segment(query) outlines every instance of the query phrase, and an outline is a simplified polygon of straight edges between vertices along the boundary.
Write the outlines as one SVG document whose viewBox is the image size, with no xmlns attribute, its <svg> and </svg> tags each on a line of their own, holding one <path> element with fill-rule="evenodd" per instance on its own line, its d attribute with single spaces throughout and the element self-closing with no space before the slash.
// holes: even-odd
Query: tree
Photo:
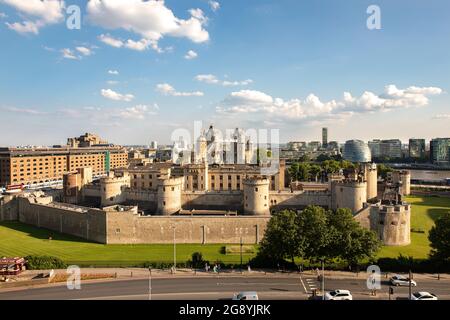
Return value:
<svg viewBox="0 0 450 320">
<path fill-rule="evenodd" d="M 341 167 L 340 163 L 338 161 L 332 160 L 327 160 L 323 162 L 322 165 L 323 170 L 327 173 L 327 175 L 336 173 L 340 171 Z"/>
<path fill-rule="evenodd" d="M 310 171 L 310 165 L 309 163 L 305 163 L 301 162 L 303 163 L 293 163 L 288 170 L 289 173 L 293 181 L 305 181 L 309 179 Z"/>
<path fill-rule="evenodd" d="M 313 181 L 317 182 L 318 178 L 318 175 L 322 172 L 322 168 L 318 165 L 312 164 L 309 169 L 310 176 Z"/>
<path fill-rule="evenodd" d="M 366 258 L 373 258 L 379 249 L 381 245 L 375 233 L 362 227 L 354 218 L 350 209 L 345 208 L 341 208 L 334 212 L 328 211 L 329 233 L 330 239 L 328 249 L 328 257 L 338 257 L 346 261 L 351 265 L 354 265 Z"/>
<path fill-rule="evenodd" d="M 432 248 L 430 256 L 435 259 L 442 260 L 442 261 L 450 259 L 450 213 L 446 213 L 435 222 L 435 226 L 432 227 L 429 233 L 428 240 L 429 238 L 431 248 Z"/>
<path fill-rule="evenodd" d="M 304 248 L 304 257 L 312 261 L 322 260 L 328 257 L 326 249 L 329 242 L 326 211 L 322 207 L 314 206 L 308 206 L 299 214 L 298 225 L 298 230 L 300 238 L 300 242 Z"/>
<path fill-rule="evenodd" d="M 276 261 L 280 261 L 285 259 L 289 259 L 294 263 L 294 259 L 302 254 L 303 245 L 300 243 L 297 222 L 297 212 L 286 210 L 278 213 L 271 218 L 267 226 L 264 237 L 261 242 L 259 252 L 260 255 L 271 258 Z"/>
<path fill-rule="evenodd" d="M 378 164 L 377 167 L 378 175 L 382 177 L 383 179 L 387 179 L 386 178 L 389 172 L 392 172 L 393 170 L 392 168 L 383 164 Z"/>
</svg>

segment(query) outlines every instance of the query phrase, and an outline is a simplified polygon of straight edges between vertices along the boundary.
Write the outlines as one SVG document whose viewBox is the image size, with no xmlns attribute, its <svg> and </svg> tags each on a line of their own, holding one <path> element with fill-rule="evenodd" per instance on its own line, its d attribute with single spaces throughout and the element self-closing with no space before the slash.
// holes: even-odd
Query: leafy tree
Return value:
<svg viewBox="0 0 450 320">
<path fill-rule="evenodd" d="M 322 260 L 327 258 L 327 247 L 329 239 L 328 235 L 327 216 L 324 208 L 316 206 L 308 206 L 299 214 L 298 225 L 298 231 L 300 235 L 300 241 L 304 248 L 304 257 L 312 261 L 317 260 Z"/>
<path fill-rule="evenodd" d="M 276 261 L 280 261 L 285 259 L 289 259 L 294 263 L 294 258 L 300 256 L 302 253 L 303 245 L 300 241 L 297 223 L 297 212 L 286 210 L 278 213 L 271 218 L 267 226 L 264 237 L 260 245 L 259 253 L 263 256 L 269 257 Z"/>
<path fill-rule="evenodd" d="M 322 172 L 322 168 L 318 165 L 313 164 L 313 165 L 310 166 L 309 171 L 310 176 L 313 181 L 317 181 L 318 179 L 319 174 Z"/>
<path fill-rule="evenodd" d="M 336 212 L 328 211 L 329 232 L 330 240 L 328 250 L 328 256 L 333 257 L 339 257 L 352 265 L 356 264 L 366 258 L 373 258 L 379 249 L 381 245 L 375 233 L 362 227 L 353 217 L 351 210 L 346 208 L 339 208 Z"/>
<path fill-rule="evenodd" d="M 332 159 L 329 155 L 325 154 L 319 154 L 321 155 L 317 156 L 316 161 L 319 162 L 323 162 L 327 160 L 332 160 Z"/>
<path fill-rule="evenodd" d="M 384 164 L 379 164 L 377 165 L 378 175 L 381 176 L 385 180 L 389 172 L 391 172 L 394 170 L 391 167 L 387 166 Z"/>
<path fill-rule="evenodd" d="M 429 238 L 431 249 L 431 257 L 435 259 L 442 260 L 448 260 L 450 257 L 450 213 L 446 213 L 435 222 L 435 226 L 432 227 L 429 233 L 428 240 Z"/>
<path fill-rule="evenodd" d="M 328 174 L 333 174 L 339 172 L 339 171 L 341 168 L 341 166 L 339 162 L 334 160 L 327 160 L 322 163 L 322 167 L 324 171 Z"/>
<path fill-rule="evenodd" d="M 309 179 L 310 169 L 310 165 L 309 163 L 305 163 L 301 162 L 303 163 L 293 163 L 290 167 L 288 171 L 293 181 L 305 181 Z"/>
</svg>

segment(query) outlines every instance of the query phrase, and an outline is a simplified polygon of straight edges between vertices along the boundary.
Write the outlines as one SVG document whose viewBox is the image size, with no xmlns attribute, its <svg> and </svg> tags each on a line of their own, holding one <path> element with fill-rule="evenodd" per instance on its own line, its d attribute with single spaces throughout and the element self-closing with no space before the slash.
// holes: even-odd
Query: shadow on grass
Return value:
<svg viewBox="0 0 450 320">
<path fill-rule="evenodd" d="M 432 208 L 427 210 L 427 215 L 435 222 L 442 216 L 446 213 L 450 212 L 450 208 L 448 209 L 436 208 Z"/>
<path fill-rule="evenodd" d="M 27 235 L 36 239 L 51 241 L 64 241 L 88 243 L 95 243 L 90 241 L 74 236 L 64 234 L 51 230 L 43 228 L 40 228 L 15 221 L 6 221 L 4 222 L 0 222 L 0 226 L 1 226 L 20 232 L 26 233 Z"/>
</svg>

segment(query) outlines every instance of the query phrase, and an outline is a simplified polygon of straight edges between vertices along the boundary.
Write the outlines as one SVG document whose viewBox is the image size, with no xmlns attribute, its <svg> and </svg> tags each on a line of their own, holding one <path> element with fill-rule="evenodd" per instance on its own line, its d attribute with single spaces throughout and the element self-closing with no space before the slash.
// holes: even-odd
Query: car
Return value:
<svg viewBox="0 0 450 320">
<path fill-rule="evenodd" d="M 411 294 L 411 300 L 438 300 L 437 296 L 434 294 L 427 292 L 415 292 Z"/>
<path fill-rule="evenodd" d="M 325 300 L 353 300 L 351 293 L 349 290 L 343 290 L 339 289 L 341 290 L 336 290 L 328 292 L 325 295 Z"/>
<path fill-rule="evenodd" d="M 391 285 L 398 286 L 409 286 L 410 283 L 410 279 L 408 277 L 400 275 L 394 275 L 394 276 L 390 278 L 390 281 Z M 411 280 L 411 286 L 415 287 L 418 284 L 413 280 Z"/>
<path fill-rule="evenodd" d="M 249 292 L 244 292 L 236 293 L 234 294 L 232 300 L 259 300 L 259 298 L 257 292 L 251 291 L 247 291 Z"/>
</svg>

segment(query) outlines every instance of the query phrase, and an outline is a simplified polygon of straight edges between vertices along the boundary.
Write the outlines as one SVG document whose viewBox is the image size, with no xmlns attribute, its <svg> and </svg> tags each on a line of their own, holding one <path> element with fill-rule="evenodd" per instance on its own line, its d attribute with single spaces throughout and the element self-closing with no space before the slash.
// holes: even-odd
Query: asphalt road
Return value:
<svg viewBox="0 0 450 320">
<path fill-rule="evenodd" d="M 320 285 L 314 277 L 299 277 L 275 278 L 267 277 L 228 277 L 212 277 L 152 279 L 151 299 L 156 300 L 166 299 L 171 300 L 214 300 L 231 299 L 234 292 L 245 291 L 257 291 L 261 300 L 294 299 L 306 300 L 311 296 L 311 290 L 315 288 L 320 289 Z M 68 290 L 66 286 L 50 286 L 17 290 L 0 290 L 0 300 L 45 300 L 68 299 L 139 300 L 146 300 L 150 299 L 149 290 L 149 279 L 132 279 L 103 282 L 82 283 L 80 290 Z M 360 279 L 326 279 L 325 286 L 326 291 L 337 289 L 346 289 L 351 291 L 355 299 L 388 299 L 388 290 L 389 286 L 387 282 L 382 282 L 382 288 L 376 297 L 371 297 L 365 281 Z M 418 286 L 412 291 L 429 291 L 436 294 L 440 299 L 450 299 L 450 280 L 426 280 L 418 282 Z M 392 299 L 405 299 L 408 295 L 408 287 L 396 288 Z"/>
</svg>

